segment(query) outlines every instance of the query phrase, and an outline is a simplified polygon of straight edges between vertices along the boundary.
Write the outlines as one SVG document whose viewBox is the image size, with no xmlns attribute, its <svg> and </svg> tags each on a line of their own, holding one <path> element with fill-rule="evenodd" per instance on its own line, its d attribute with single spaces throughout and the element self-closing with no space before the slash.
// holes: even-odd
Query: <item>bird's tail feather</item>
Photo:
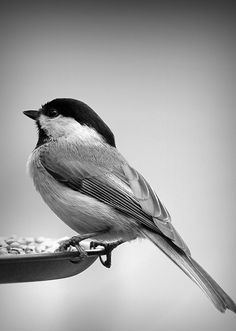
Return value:
<svg viewBox="0 0 236 331">
<path fill-rule="evenodd" d="M 198 285 L 209 298 L 213 303 L 218 310 L 224 313 L 226 309 L 229 309 L 236 313 L 236 306 L 234 302 L 213 279 L 191 256 L 188 256 L 169 240 L 162 236 L 147 229 L 142 229 L 143 234 L 153 242 L 157 246 L 177 265 Z"/>
</svg>

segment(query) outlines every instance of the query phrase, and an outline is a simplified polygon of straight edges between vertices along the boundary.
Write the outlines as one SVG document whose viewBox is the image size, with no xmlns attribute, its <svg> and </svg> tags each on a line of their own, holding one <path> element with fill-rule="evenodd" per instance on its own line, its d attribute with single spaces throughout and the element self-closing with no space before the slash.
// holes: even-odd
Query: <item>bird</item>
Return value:
<svg viewBox="0 0 236 331">
<path fill-rule="evenodd" d="M 38 140 L 36 146 L 30 155 L 27 164 L 28 171 L 33 180 L 35 187 L 44 201 L 58 217 L 78 234 L 62 245 L 63 250 L 74 244 L 79 250 L 79 242 L 85 239 L 95 239 L 93 246 L 108 242 L 107 261 L 103 262 L 105 266 L 110 267 L 110 257 L 112 249 L 122 243 L 140 238 L 147 238 L 168 257 L 191 279 L 195 282 L 208 297 L 220 312 L 224 312 L 228 309 L 236 313 L 236 306 L 234 302 L 215 281 L 192 257 L 189 248 L 173 226 L 170 214 L 149 183 L 138 171 L 133 168 L 117 149 L 114 135 L 111 130 L 95 111 L 82 101 L 69 98 L 56 98 L 44 104 L 37 110 L 27 110 L 22 112 L 27 116 L 35 121 L 38 132 Z"/>
</svg>

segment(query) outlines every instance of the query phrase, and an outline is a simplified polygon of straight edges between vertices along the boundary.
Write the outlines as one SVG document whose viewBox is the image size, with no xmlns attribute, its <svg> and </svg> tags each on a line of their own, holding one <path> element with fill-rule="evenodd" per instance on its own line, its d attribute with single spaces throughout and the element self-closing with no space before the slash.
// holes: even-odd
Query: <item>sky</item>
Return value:
<svg viewBox="0 0 236 331">
<path fill-rule="evenodd" d="M 0 182 L 1 208 L 0 237 L 15 234 L 22 236 L 43 236 L 57 238 L 76 234 L 52 213 L 35 190 L 32 182 L 26 172 L 26 162 L 37 141 L 37 131 L 32 122 L 21 113 L 25 110 L 40 108 L 42 104 L 57 97 L 70 97 L 84 101 L 98 113 L 115 134 L 117 147 L 130 163 L 149 181 L 172 216 L 172 222 L 188 245 L 194 257 L 236 301 L 235 238 L 236 207 L 235 203 L 236 183 L 235 131 L 236 119 L 236 72 L 235 68 L 236 48 L 235 5 L 230 1 L 158 1 L 154 3 L 121 2 L 117 3 L 73 1 L 26 2 L 2 1 L 0 15 L 0 67 L 1 95 L 0 132 L 1 164 Z M 0 285 L 0 295 L 4 303 L 0 311 L 1 331 L 24 330 L 79 330 L 114 331 L 122 329 L 126 331 L 153 330 L 221 330 L 230 331 L 235 329 L 235 316 L 230 312 L 221 315 L 194 284 L 152 244 L 146 241 L 136 241 L 117 248 L 113 255 L 112 268 L 107 270 L 97 261 L 82 274 L 68 279 L 31 283 Z"/>
</svg>

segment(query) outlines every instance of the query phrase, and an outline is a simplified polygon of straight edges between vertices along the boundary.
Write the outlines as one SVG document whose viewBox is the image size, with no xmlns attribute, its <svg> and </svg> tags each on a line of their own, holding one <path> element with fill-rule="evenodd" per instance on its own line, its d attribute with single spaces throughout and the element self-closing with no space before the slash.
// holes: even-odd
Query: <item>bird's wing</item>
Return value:
<svg viewBox="0 0 236 331">
<path fill-rule="evenodd" d="M 171 223 L 171 218 L 169 213 L 156 194 L 152 188 L 142 175 L 136 170 L 126 163 L 122 167 L 125 175 L 125 179 L 128 180 L 130 186 L 135 197 L 138 201 L 143 211 L 148 215 L 152 216 L 152 220 L 156 226 L 161 232 L 163 234 L 170 239 L 189 256 L 191 255 L 189 249 L 181 237 L 175 229 Z"/>
<path fill-rule="evenodd" d="M 135 219 L 139 223 L 154 231 L 161 233 L 172 241 L 188 255 L 190 255 L 189 249 L 184 242 L 171 223 L 171 219 L 168 212 L 146 180 L 135 169 L 131 167 L 125 162 L 118 167 L 111 170 L 90 162 L 78 160 L 73 156 L 71 159 L 69 155 L 65 156 L 52 151 L 41 153 L 41 162 L 43 166 L 52 177 L 62 184 L 74 190 L 90 196 L 100 201 L 109 205 L 124 214 Z"/>
</svg>

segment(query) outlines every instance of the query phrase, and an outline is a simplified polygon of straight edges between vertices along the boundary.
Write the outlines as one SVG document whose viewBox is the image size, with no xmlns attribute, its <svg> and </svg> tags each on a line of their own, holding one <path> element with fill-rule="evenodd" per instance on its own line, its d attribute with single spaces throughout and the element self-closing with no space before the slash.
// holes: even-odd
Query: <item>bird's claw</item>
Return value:
<svg viewBox="0 0 236 331">
<path fill-rule="evenodd" d="M 83 247 L 80 244 L 80 243 L 83 239 L 79 236 L 74 236 L 61 242 L 59 247 L 57 248 L 56 252 L 63 252 L 68 251 L 68 248 L 73 247 L 75 247 L 80 254 L 80 258 L 83 258 L 87 256 L 87 254 Z"/>
<path fill-rule="evenodd" d="M 104 248 L 105 253 L 106 257 L 106 258 L 105 262 L 102 257 L 103 256 L 99 256 L 100 261 L 104 267 L 109 268 L 111 267 L 111 254 L 114 248 L 115 248 L 123 242 L 122 240 L 117 240 L 119 241 L 111 242 L 111 243 L 95 241 L 91 241 L 90 245 L 90 249 L 95 249 L 99 246 L 105 247 Z"/>
</svg>

